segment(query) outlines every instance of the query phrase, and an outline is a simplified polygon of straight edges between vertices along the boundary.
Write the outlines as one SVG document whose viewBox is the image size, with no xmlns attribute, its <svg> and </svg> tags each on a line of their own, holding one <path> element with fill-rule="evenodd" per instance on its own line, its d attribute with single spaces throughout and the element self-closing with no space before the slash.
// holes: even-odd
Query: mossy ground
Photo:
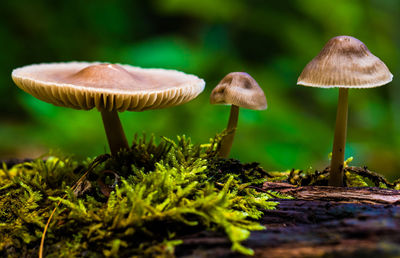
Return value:
<svg viewBox="0 0 400 258">
<path fill-rule="evenodd" d="M 130 150 L 122 152 L 115 156 L 104 155 L 81 162 L 59 155 L 48 155 L 47 157 L 8 166 L 4 163 L 0 173 L 0 257 L 16 257 L 37 256 L 43 231 L 51 212 L 55 209 L 54 217 L 50 221 L 44 244 L 44 257 L 89 257 L 118 256 L 141 257 L 146 256 L 173 257 L 175 248 L 184 236 L 205 230 L 218 231 L 226 235 L 232 243 L 232 250 L 245 254 L 252 255 L 252 250 L 240 244 L 249 237 L 251 231 L 265 229 L 257 221 L 266 209 L 274 209 L 278 203 L 271 198 L 289 198 L 272 192 L 259 191 L 264 181 L 284 181 L 296 185 L 327 185 L 329 168 L 323 171 L 290 170 L 283 172 L 267 172 L 256 163 L 242 164 L 236 160 L 218 159 L 217 153 L 221 136 L 216 137 L 206 144 L 198 145 L 191 144 L 190 139 L 183 136 L 174 141 L 165 137 L 157 145 L 152 136 L 147 142 L 145 137 L 135 139 Z M 345 180 L 347 186 L 375 186 L 398 189 L 400 185 L 398 181 L 391 183 L 379 175 L 362 168 L 348 167 L 349 159 L 345 165 Z"/>
<path fill-rule="evenodd" d="M 370 170 L 366 167 L 360 167 L 348 166 L 353 161 L 353 157 L 349 157 L 344 164 L 344 186 L 351 187 L 375 187 L 391 189 L 400 190 L 400 179 L 395 180 L 394 182 L 390 182 L 383 176 Z M 298 186 L 308 186 L 312 185 L 317 186 L 328 186 L 330 168 L 328 167 L 321 171 L 309 169 L 308 170 L 294 169 L 281 172 L 268 172 L 269 177 L 269 181 L 276 181 L 280 182 L 283 181 Z"/>
<path fill-rule="evenodd" d="M 242 165 L 239 161 L 218 159 L 216 155 L 220 137 L 213 138 L 208 144 L 194 145 L 185 137 L 180 137 L 175 141 L 165 138 L 157 145 L 152 137 L 148 141 L 144 138 L 135 138 L 131 149 L 120 153 L 114 157 L 105 155 L 79 163 L 71 158 L 53 154 L 44 159 L 39 159 L 7 167 L 5 163 L 0 171 L 0 257 L 37 256 L 44 227 L 53 209 L 57 207 L 46 234 L 44 246 L 44 256 L 50 257 L 155 256 L 174 256 L 174 248 L 181 243 L 182 236 L 204 230 L 219 231 L 225 233 L 232 243 L 232 250 L 251 255 L 252 251 L 240 243 L 249 237 L 250 231 L 265 229 L 257 221 L 263 214 L 262 210 L 275 208 L 277 202 L 270 200 L 274 193 L 260 192 L 250 186 L 261 186 L 268 174 L 255 163 Z"/>
</svg>

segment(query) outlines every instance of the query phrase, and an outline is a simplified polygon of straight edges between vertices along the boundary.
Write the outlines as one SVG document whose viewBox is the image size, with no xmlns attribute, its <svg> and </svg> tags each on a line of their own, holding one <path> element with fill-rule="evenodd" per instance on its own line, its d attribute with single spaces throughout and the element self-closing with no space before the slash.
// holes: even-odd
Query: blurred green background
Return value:
<svg viewBox="0 0 400 258">
<path fill-rule="evenodd" d="M 51 149 L 57 149 L 80 158 L 104 153 L 108 148 L 100 115 L 96 110 L 84 111 L 56 107 L 33 98 L 16 87 L 10 77 L 12 69 L 33 63 L 71 61 L 106 61 L 145 67 L 171 68 L 198 75 L 206 81 L 206 89 L 198 98 L 184 105 L 168 109 L 139 112 L 125 112 L 120 116 L 130 141 L 135 133 L 154 133 L 159 140 L 160 136 L 174 137 L 178 134 L 187 134 L 194 142 L 203 143 L 225 128 L 230 107 L 209 105 L 209 95 L 214 86 L 228 73 L 234 71 L 246 71 L 254 77 L 265 91 L 269 106 L 265 111 L 241 110 L 238 129 L 231 156 L 245 162 L 258 161 L 268 170 L 281 170 L 293 168 L 309 168 L 322 169 L 329 164 L 328 155 L 331 149 L 338 91 L 334 89 L 321 89 L 296 86 L 297 78 L 303 68 L 320 50 L 329 39 L 338 35 L 351 35 L 363 41 L 373 53 L 384 61 L 394 75 L 394 81 L 388 85 L 373 89 L 350 91 L 348 136 L 346 156 L 355 156 L 353 164 L 368 167 L 393 179 L 399 177 L 400 159 L 400 86 L 397 78 L 400 74 L 400 0 L 291 0 L 273 1 L 251 0 L 152 0 L 143 1 L 79 0 L 58 1 L 48 0 L 14 0 L 0 2 L 0 107 L 0 159 L 37 157 Z"/>
</svg>

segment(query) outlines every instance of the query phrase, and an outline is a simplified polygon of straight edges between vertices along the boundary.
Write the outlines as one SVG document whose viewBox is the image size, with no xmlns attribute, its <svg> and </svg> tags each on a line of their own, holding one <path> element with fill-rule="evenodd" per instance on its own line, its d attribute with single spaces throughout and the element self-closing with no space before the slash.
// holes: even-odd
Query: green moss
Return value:
<svg viewBox="0 0 400 258">
<path fill-rule="evenodd" d="M 381 175 L 372 171 L 368 170 L 367 167 L 353 167 L 348 165 L 354 160 L 352 156 L 345 161 L 344 166 L 344 178 L 345 186 L 352 187 L 375 187 L 393 189 L 400 190 L 400 180 L 397 180 L 392 183 L 385 178 Z M 317 185 L 324 186 L 328 186 L 330 168 L 328 167 L 322 171 L 314 170 L 310 169 L 306 170 L 294 169 L 283 172 L 269 172 L 270 178 L 267 180 L 272 181 L 285 181 L 291 184 L 299 186 Z"/>
<path fill-rule="evenodd" d="M 103 256 L 173 256 L 175 247 L 181 243 L 180 239 L 185 235 L 204 230 L 224 232 L 232 243 L 232 250 L 251 255 L 253 251 L 240 244 L 249 237 L 251 231 L 265 229 L 255 220 L 261 217 L 263 209 L 274 209 L 277 203 L 269 200 L 276 194 L 256 190 L 269 175 L 255 163 L 243 165 L 234 160 L 220 160 L 216 155 L 220 137 L 212 138 L 209 144 L 193 145 L 188 138 L 181 136 L 176 142 L 165 138 L 157 145 L 152 137 L 148 140 L 136 137 L 131 149 L 112 157 L 105 155 L 79 163 L 69 158 L 58 156 L 51 156 L 44 161 L 40 159 L 16 165 L 9 168 L 4 165 L 0 173 L 0 256 L 22 257 L 37 254 L 44 225 L 57 203 L 61 202 L 50 224 L 45 241 L 45 255 L 50 257 Z M 75 188 L 71 188 L 88 169 L 88 174 Z"/>
</svg>

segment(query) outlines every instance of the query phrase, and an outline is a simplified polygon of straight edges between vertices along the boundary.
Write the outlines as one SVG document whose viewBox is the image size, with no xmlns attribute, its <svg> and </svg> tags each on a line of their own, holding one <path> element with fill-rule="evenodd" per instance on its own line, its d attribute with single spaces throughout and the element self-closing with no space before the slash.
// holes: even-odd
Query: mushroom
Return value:
<svg viewBox="0 0 400 258">
<path fill-rule="evenodd" d="M 387 67 L 378 57 L 374 56 L 362 42 L 355 38 L 350 36 L 337 36 L 328 41 L 328 42 L 317 56 L 311 61 L 306 66 L 299 77 L 297 84 L 307 86 L 323 88 L 339 88 L 339 93 L 336 122 L 331 162 L 329 184 L 331 186 L 343 186 L 343 172 L 348 110 L 348 88 L 370 88 L 384 85 L 392 81 L 393 76 Z"/>
<path fill-rule="evenodd" d="M 233 142 L 237 125 L 239 113 L 239 107 L 256 110 L 265 110 L 267 107 L 267 102 L 263 91 L 255 80 L 248 74 L 244 72 L 232 72 L 225 76 L 213 90 L 210 97 L 210 104 L 224 104 L 231 105 L 230 115 L 226 131 L 227 131 L 227 135 L 224 136 L 221 142 L 221 148 L 220 146 L 219 157 L 228 158 Z"/>
<path fill-rule="evenodd" d="M 129 148 L 119 117 L 117 112 L 130 111 L 141 111 L 149 109 L 159 109 L 179 105 L 187 102 L 198 96 L 204 88 L 205 82 L 196 76 L 173 70 L 157 69 L 146 69 L 125 65 L 102 63 L 68 62 L 66 63 L 54 63 L 30 65 L 12 70 L 12 78 L 16 85 L 28 93 L 41 100 L 55 105 L 77 109 L 89 110 L 95 107 L 101 112 L 103 122 L 111 152 L 114 156 L 120 150 Z"/>
</svg>

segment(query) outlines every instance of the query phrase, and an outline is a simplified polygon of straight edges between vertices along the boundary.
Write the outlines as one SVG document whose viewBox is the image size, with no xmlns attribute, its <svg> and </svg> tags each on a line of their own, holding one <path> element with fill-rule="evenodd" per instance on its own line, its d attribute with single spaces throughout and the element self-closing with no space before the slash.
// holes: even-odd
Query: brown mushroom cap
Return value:
<svg viewBox="0 0 400 258">
<path fill-rule="evenodd" d="M 31 65 L 13 70 L 12 77 L 17 86 L 37 98 L 54 105 L 88 110 L 95 107 L 100 110 L 117 111 L 141 111 L 149 109 L 156 109 L 179 105 L 187 102 L 195 98 L 203 91 L 205 82 L 196 76 L 173 70 L 157 69 L 144 69 L 127 65 L 79 62 L 70 62 L 66 63 L 55 63 Z"/>
<path fill-rule="evenodd" d="M 374 56 L 362 42 L 355 38 L 350 36 L 337 36 L 328 41 L 328 42 L 317 56 L 311 61 L 307 65 L 302 72 L 298 80 L 297 84 L 306 86 L 326 88 L 331 88 L 335 87 L 344 88 L 369 88 L 381 86 L 390 82 L 393 76 L 387 67 L 378 57 Z"/>
<path fill-rule="evenodd" d="M 267 103 L 265 95 L 263 91 L 255 80 L 249 74 L 242 72 L 232 72 L 225 76 L 220 82 L 213 90 L 210 97 L 210 104 L 227 104 L 234 105 L 245 108 L 256 110 L 263 110 L 267 108 Z"/>
</svg>

